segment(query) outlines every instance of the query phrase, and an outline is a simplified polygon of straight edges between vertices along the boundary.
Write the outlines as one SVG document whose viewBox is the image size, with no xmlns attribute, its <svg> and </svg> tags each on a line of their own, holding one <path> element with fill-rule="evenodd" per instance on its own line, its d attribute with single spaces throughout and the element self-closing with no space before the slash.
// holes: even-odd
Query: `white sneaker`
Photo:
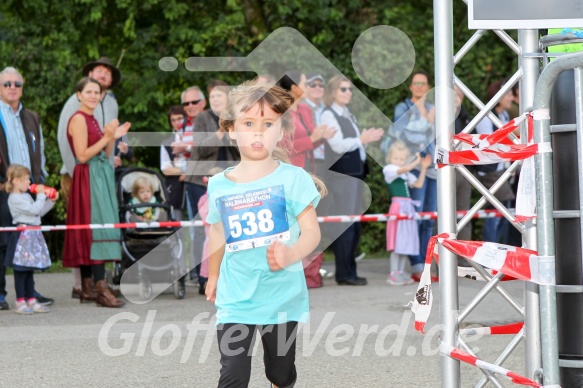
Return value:
<svg viewBox="0 0 583 388">
<path fill-rule="evenodd" d="M 36 299 L 33 299 L 27 302 L 28 306 L 34 313 L 46 313 L 50 312 L 50 309 L 46 306 L 40 304 Z"/>
<path fill-rule="evenodd" d="M 388 276 L 386 283 L 392 285 L 398 286 L 407 284 L 403 278 L 402 273 L 402 271 L 394 271 L 396 272 L 391 272 Z"/>
<path fill-rule="evenodd" d="M 34 314 L 34 311 L 28 306 L 26 302 L 16 302 L 16 305 L 14 310 L 16 314 L 29 315 Z"/>
</svg>

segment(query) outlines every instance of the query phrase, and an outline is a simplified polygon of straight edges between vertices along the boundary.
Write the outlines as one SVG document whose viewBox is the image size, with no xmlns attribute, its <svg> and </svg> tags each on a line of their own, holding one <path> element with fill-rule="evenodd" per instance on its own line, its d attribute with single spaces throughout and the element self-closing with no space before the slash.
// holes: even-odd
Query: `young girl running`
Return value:
<svg viewBox="0 0 583 388">
<path fill-rule="evenodd" d="M 406 145 L 398 141 L 391 146 L 387 157 L 388 165 L 382 169 L 392 203 L 389 210 L 390 215 L 404 214 L 415 215 L 415 208 L 410 196 L 409 187 L 419 188 L 423 186 L 427 169 L 431 165 L 432 161 L 429 155 L 422 159 L 418 154 L 412 162 L 407 164 L 410 154 Z M 387 250 L 392 252 L 390 256 L 390 272 L 386 283 L 393 285 L 404 285 L 413 283 L 411 275 L 404 271 L 407 255 L 419 255 L 419 244 L 418 225 L 416 220 L 412 219 L 407 220 L 387 221 Z M 418 178 L 409 172 L 421 163 L 420 174 Z"/>
<path fill-rule="evenodd" d="M 320 197 L 317 186 L 324 195 L 325 185 L 302 169 L 289 164 L 288 154 L 275 146 L 286 133 L 294 130 L 288 110 L 294 100 L 289 93 L 278 87 L 261 84 L 246 83 L 231 91 L 227 108 L 220 124 L 240 151 L 241 161 L 237 166 L 229 168 L 211 178 L 208 185 L 209 213 L 206 220 L 210 225 L 209 248 L 210 254 L 209 277 L 206 288 L 207 299 L 217 306 L 217 327 L 221 364 L 219 387 L 247 387 L 249 383 L 255 331 L 258 330 L 263 345 L 266 376 L 274 387 L 292 387 L 296 380 L 295 356 L 297 323 L 306 320 L 309 308 L 308 295 L 301 259 L 311 253 L 319 244 L 320 232 L 315 209 Z"/>
<path fill-rule="evenodd" d="M 26 230 L 12 235 L 8 248 L 5 265 L 13 267 L 14 273 L 16 299 L 16 313 L 22 314 L 45 313 L 50 311 L 48 307 L 39 304 L 34 296 L 34 279 L 33 275 L 35 270 L 43 270 L 50 267 L 51 261 L 46 242 L 41 231 L 37 230 Z M 41 225 L 41 217 L 53 207 L 54 202 L 47 199 L 45 186 L 39 184 L 36 188 L 37 195 L 35 201 L 28 192 L 31 181 L 29 169 L 23 166 L 12 164 L 7 171 L 7 182 L 5 188 L 9 194 L 8 205 L 15 225 Z M 58 191 L 55 195 L 55 200 L 58 199 Z"/>
</svg>

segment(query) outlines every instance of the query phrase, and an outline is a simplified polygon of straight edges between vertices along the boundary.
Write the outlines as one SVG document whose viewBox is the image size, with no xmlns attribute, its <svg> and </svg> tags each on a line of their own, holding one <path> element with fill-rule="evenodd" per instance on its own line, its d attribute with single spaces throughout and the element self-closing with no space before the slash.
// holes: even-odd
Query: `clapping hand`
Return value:
<svg viewBox="0 0 583 388">
<path fill-rule="evenodd" d="M 189 144 L 188 143 L 178 142 L 173 142 L 171 145 L 172 149 L 172 153 L 175 155 L 180 154 L 187 152 Z"/>
<path fill-rule="evenodd" d="M 372 142 L 379 141 L 381 138 L 384 132 L 382 128 L 370 128 L 366 130 L 363 130 L 360 136 L 361 144 L 365 145 Z"/>
<path fill-rule="evenodd" d="M 118 139 L 125 135 L 129 130 L 131 126 L 131 123 L 127 122 L 121 125 L 120 125 L 118 120 L 114 119 L 109 123 L 105 125 L 104 131 L 104 135 L 110 139 Z"/>
</svg>

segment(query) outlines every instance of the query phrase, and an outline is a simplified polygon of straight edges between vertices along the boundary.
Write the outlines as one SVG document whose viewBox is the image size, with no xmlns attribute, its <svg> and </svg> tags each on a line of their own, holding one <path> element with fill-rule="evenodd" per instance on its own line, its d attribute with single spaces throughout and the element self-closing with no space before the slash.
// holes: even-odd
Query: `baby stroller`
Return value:
<svg viewBox="0 0 583 388">
<path fill-rule="evenodd" d="M 167 227 L 165 228 L 133 228 L 121 229 L 122 261 L 115 264 L 111 283 L 119 285 L 124 274 L 124 282 L 138 283 L 139 297 L 145 300 L 151 299 L 152 291 L 152 283 L 173 283 L 175 297 L 182 300 L 185 295 L 185 277 L 187 273 L 183 259 L 183 244 L 178 231 L 180 227 Z M 163 180 L 159 174 L 152 170 L 144 168 L 128 168 L 120 174 L 116 182 L 116 189 L 119 205 L 120 223 L 128 222 L 128 215 L 140 208 L 149 207 L 157 213 L 159 221 L 174 221 L 172 207 L 167 203 L 168 193 Z M 140 177 L 146 177 L 152 184 L 156 203 L 138 204 L 131 204 L 133 182 Z"/>
</svg>

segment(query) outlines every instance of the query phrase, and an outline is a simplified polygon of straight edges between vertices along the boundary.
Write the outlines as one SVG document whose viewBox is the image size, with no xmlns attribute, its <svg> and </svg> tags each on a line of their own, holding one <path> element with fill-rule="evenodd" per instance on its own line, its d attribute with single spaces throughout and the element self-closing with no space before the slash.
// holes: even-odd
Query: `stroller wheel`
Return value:
<svg viewBox="0 0 583 388">
<path fill-rule="evenodd" d="M 140 298 L 144 300 L 149 300 L 152 294 L 152 285 L 150 279 L 145 276 L 140 280 L 139 285 L 139 290 Z"/>
<path fill-rule="evenodd" d="M 185 295 L 185 278 L 183 277 L 174 282 L 174 294 L 177 300 L 178 299 L 183 299 Z"/>
</svg>

